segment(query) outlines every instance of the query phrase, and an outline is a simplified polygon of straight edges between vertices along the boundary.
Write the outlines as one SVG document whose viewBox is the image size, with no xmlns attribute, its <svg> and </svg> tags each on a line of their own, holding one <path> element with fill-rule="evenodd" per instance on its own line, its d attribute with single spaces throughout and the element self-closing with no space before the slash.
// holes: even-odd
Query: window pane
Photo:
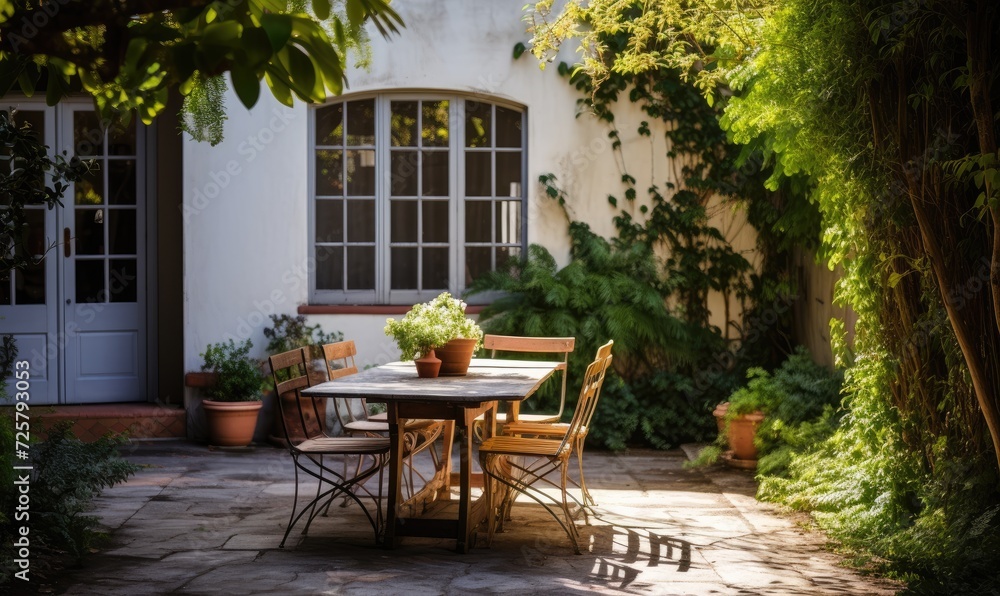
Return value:
<svg viewBox="0 0 1000 596">
<path fill-rule="evenodd" d="M 489 147 L 491 143 L 491 122 L 492 108 L 491 104 L 472 101 L 466 101 L 466 116 L 465 123 L 466 127 L 465 136 L 466 147 Z"/>
<path fill-rule="evenodd" d="M 104 209 L 77 209 L 75 213 L 75 250 L 76 254 L 93 255 L 104 254 Z"/>
<path fill-rule="evenodd" d="M 467 285 L 476 279 L 487 273 L 491 270 L 491 262 L 492 248 L 488 247 L 466 247 L 466 277 L 465 281 Z"/>
<path fill-rule="evenodd" d="M 76 282 L 75 295 L 77 303 L 104 302 L 106 298 L 104 272 L 104 260 L 87 260 L 77 259 L 75 263 Z"/>
<path fill-rule="evenodd" d="M 338 246 L 316 246 L 316 286 L 318 290 L 343 290 L 343 248 Z"/>
<path fill-rule="evenodd" d="M 10 270 L 5 271 L 0 271 L 0 305 L 7 305 L 11 304 L 11 299 Z"/>
<path fill-rule="evenodd" d="M 391 289 L 417 289 L 417 248 L 405 248 L 395 247 L 391 249 L 391 276 L 390 285 Z"/>
<path fill-rule="evenodd" d="M 18 254 L 35 260 L 15 273 L 15 300 L 17 304 L 44 304 L 46 283 L 45 276 L 45 263 L 42 258 L 47 248 L 45 236 L 44 221 L 45 211 L 37 209 L 25 209 L 25 216 L 27 224 L 24 233 L 22 243 L 15 247 Z M 0 304 L 9 303 L 10 299 L 10 277 L 7 273 L 0 281 Z"/>
<path fill-rule="evenodd" d="M 133 117 L 125 127 L 119 123 L 111 126 L 108 132 L 108 155 L 137 155 L 136 142 L 136 121 Z"/>
<path fill-rule="evenodd" d="M 422 204 L 422 242 L 446 243 L 449 239 L 449 206 L 448 201 L 423 201 Z"/>
<path fill-rule="evenodd" d="M 492 241 L 491 229 L 492 225 L 492 201 L 474 201 L 470 200 L 465 202 L 465 241 L 475 243 Z"/>
<path fill-rule="evenodd" d="M 497 152 L 496 157 L 496 197 L 520 197 L 522 185 L 521 152 Z"/>
<path fill-rule="evenodd" d="M 375 139 L 375 121 L 374 117 L 375 105 L 374 99 L 353 101 L 347 103 L 347 135 L 346 140 L 348 146 L 374 145 Z"/>
<path fill-rule="evenodd" d="M 521 201 L 501 201 L 496 203 L 496 234 L 495 238 L 497 243 L 506 243 L 517 244 L 521 242 Z"/>
<path fill-rule="evenodd" d="M 344 242 L 343 211 L 343 200 L 323 200 L 321 199 L 316 201 L 316 242 Z"/>
<path fill-rule="evenodd" d="M 422 253 L 423 257 L 422 282 L 422 289 L 429 290 L 447 289 L 449 278 L 449 268 L 448 264 L 449 248 L 423 248 Z"/>
<path fill-rule="evenodd" d="M 136 259 L 110 259 L 110 279 L 109 288 L 110 302 L 124 303 L 137 301 L 138 280 Z"/>
<path fill-rule="evenodd" d="M 390 222 L 390 241 L 394 243 L 405 242 L 417 242 L 418 202 L 414 200 L 394 200 L 389 204 L 391 205 Z"/>
<path fill-rule="evenodd" d="M 347 248 L 348 265 L 347 276 L 347 290 L 370 290 L 375 288 L 375 247 L 354 247 L 352 246 Z"/>
<path fill-rule="evenodd" d="M 15 118 L 15 122 L 19 128 L 24 126 L 25 124 L 29 125 L 34 134 L 35 138 L 45 143 L 45 127 L 44 112 L 37 110 L 18 110 Z"/>
<path fill-rule="evenodd" d="M 520 258 L 521 252 L 520 247 L 497 247 L 496 252 L 497 250 L 496 258 L 497 262 L 496 266 L 498 269 L 504 266 L 509 260 Z"/>
<path fill-rule="evenodd" d="M 109 181 L 109 190 L 108 203 L 114 205 L 136 205 L 136 160 L 111 160 L 107 162 Z"/>
<path fill-rule="evenodd" d="M 418 151 L 393 151 L 391 154 L 391 196 L 417 196 L 417 178 Z"/>
<path fill-rule="evenodd" d="M 466 196 L 491 196 L 492 177 L 491 172 L 491 160 L 492 154 L 487 152 L 466 152 L 465 160 L 466 164 L 466 187 L 465 192 Z"/>
<path fill-rule="evenodd" d="M 522 113 L 497 106 L 496 109 L 496 147 L 511 147 L 518 148 L 522 147 Z"/>
<path fill-rule="evenodd" d="M 104 196 L 104 185 L 102 168 L 98 166 L 94 168 L 88 173 L 80 181 L 75 183 L 74 187 L 75 191 L 75 204 L 80 205 L 99 205 L 103 204 Z"/>
<path fill-rule="evenodd" d="M 449 143 L 449 102 L 445 100 L 434 102 L 423 101 L 422 107 L 422 138 L 424 146 L 447 147 Z"/>
<path fill-rule="evenodd" d="M 318 109 L 316 113 L 316 137 L 315 142 L 317 146 L 330 145 L 342 145 L 343 139 L 343 103 L 339 103 Z"/>
<path fill-rule="evenodd" d="M 347 151 L 347 194 L 353 196 L 375 196 L 375 152 L 370 150 L 364 151 Z"/>
<path fill-rule="evenodd" d="M 108 213 L 109 223 L 109 254 L 136 254 L 136 211 L 131 209 L 109 209 Z"/>
<path fill-rule="evenodd" d="M 343 196 L 343 167 L 342 158 L 343 152 L 338 150 L 316 150 L 316 196 Z"/>
<path fill-rule="evenodd" d="M 375 242 L 375 200 L 349 200 L 347 203 L 347 220 L 348 224 L 347 231 L 349 242 Z"/>
<path fill-rule="evenodd" d="M 414 101 L 392 101 L 391 106 L 391 126 L 390 130 L 391 146 L 417 147 L 417 119 L 418 103 Z"/>
<path fill-rule="evenodd" d="M 104 134 L 101 128 L 97 113 L 89 111 L 78 111 L 73 114 L 75 156 L 83 156 L 102 155 Z"/>
<path fill-rule="evenodd" d="M 446 152 L 436 151 L 436 152 L 423 152 L 422 175 L 423 173 L 422 186 L 423 196 L 449 196 L 449 166 L 448 162 L 449 154 Z"/>
</svg>

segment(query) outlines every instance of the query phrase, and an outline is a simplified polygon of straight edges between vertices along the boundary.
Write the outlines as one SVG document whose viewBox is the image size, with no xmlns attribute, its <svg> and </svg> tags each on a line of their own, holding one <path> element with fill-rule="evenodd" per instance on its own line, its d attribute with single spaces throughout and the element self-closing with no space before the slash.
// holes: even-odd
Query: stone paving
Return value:
<svg viewBox="0 0 1000 596">
<path fill-rule="evenodd" d="M 97 513 L 110 535 L 110 544 L 87 559 L 85 566 L 60 576 L 54 593 L 114 595 L 157 594 L 468 594 L 762 594 L 791 595 L 836 594 L 863 595 L 896 593 L 900 586 L 861 575 L 842 566 L 838 557 L 824 549 L 824 536 L 801 527 L 802 519 L 755 500 L 751 473 L 719 467 L 702 470 L 684 470 L 685 452 L 636 450 L 623 453 L 586 452 L 587 479 L 599 504 L 588 525 L 577 522 L 589 552 L 575 556 L 568 539 L 553 519 L 532 501 L 516 503 L 506 532 L 497 534 L 490 548 L 480 542 L 468 555 L 454 552 L 454 541 L 406 538 L 396 551 L 375 546 L 371 529 L 357 506 L 331 507 L 328 517 L 318 517 L 305 537 L 295 528 L 284 549 L 279 549 L 294 488 L 290 461 L 286 451 L 262 445 L 243 452 L 219 451 L 181 440 L 137 443 L 126 456 L 145 467 L 126 484 L 106 490 L 97 500 Z"/>
</svg>

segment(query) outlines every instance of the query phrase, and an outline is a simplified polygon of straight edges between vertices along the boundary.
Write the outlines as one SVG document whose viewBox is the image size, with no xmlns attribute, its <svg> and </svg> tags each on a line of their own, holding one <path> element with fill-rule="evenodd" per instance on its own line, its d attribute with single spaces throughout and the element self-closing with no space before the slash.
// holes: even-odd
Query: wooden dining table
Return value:
<svg viewBox="0 0 1000 596">
<path fill-rule="evenodd" d="M 519 403 L 533 394 L 543 382 L 552 375 L 560 363 L 536 361 L 492 359 L 472 359 L 467 375 L 418 378 L 413 362 L 395 362 L 368 369 L 356 374 L 301 390 L 303 396 L 337 398 L 365 397 L 368 402 L 386 403 L 390 442 L 388 501 L 384 543 L 389 548 L 397 547 L 401 537 L 413 536 L 457 539 L 457 552 L 465 552 L 474 544 L 476 528 L 489 512 L 484 497 L 472 501 L 473 469 L 473 426 L 477 417 L 483 416 L 484 436 L 492 436 L 495 430 L 495 413 L 499 402 Z M 404 425 L 411 419 L 428 419 L 445 421 L 440 457 L 435 473 L 420 490 L 404 501 L 402 497 L 402 470 L 404 462 Z M 451 455 L 456 435 L 459 442 L 459 494 L 456 515 L 452 491 L 452 472 Z M 507 410 L 516 416 L 517 406 Z"/>
</svg>

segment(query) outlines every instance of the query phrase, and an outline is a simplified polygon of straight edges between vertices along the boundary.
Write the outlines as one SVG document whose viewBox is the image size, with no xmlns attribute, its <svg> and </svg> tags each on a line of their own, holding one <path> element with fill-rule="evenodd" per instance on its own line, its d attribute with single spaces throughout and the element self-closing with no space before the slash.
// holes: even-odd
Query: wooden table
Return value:
<svg viewBox="0 0 1000 596">
<path fill-rule="evenodd" d="M 472 545 L 475 529 L 487 514 L 487 505 L 482 498 L 472 501 L 472 426 L 477 416 L 484 415 L 486 437 L 494 433 L 496 405 L 500 401 L 518 403 L 531 395 L 555 370 L 559 363 L 515 360 L 473 359 L 468 375 L 418 379 L 413 362 L 394 362 L 303 390 L 301 395 L 315 397 L 365 397 L 367 401 L 386 403 L 390 441 L 390 468 L 385 543 L 390 548 L 397 546 L 400 537 L 414 536 L 456 538 L 458 552 L 465 552 Z M 408 419 L 430 419 L 447 421 L 448 426 L 443 434 L 442 458 L 434 476 L 422 489 L 406 501 L 402 501 L 403 429 Z M 451 455 L 456 426 L 459 433 L 459 496 L 457 517 L 441 515 L 451 497 Z"/>
</svg>

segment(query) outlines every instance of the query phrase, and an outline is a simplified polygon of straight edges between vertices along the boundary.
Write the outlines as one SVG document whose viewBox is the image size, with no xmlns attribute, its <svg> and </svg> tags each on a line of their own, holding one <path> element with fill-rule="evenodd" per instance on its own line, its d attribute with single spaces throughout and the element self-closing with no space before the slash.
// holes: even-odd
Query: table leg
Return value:
<svg viewBox="0 0 1000 596">
<path fill-rule="evenodd" d="M 386 525 L 384 543 L 387 548 L 395 548 L 400 540 L 396 537 L 396 527 L 399 510 L 402 500 L 402 462 L 404 446 L 403 440 L 405 420 L 398 417 L 395 405 L 390 403 L 387 408 L 388 412 L 390 448 L 389 459 L 389 480 Z"/>
<path fill-rule="evenodd" d="M 443 483 L 441 488 L 438 492 L 438 499 L 443 500 L 450 500 L 451 495 L 452 452 L 454 443 L 455 427 L 455 420 L 446 420 L 444 428 L 442 432 L 442 449 L 440 466 L 438 472 L 441 476 Z"/>
</svg>

